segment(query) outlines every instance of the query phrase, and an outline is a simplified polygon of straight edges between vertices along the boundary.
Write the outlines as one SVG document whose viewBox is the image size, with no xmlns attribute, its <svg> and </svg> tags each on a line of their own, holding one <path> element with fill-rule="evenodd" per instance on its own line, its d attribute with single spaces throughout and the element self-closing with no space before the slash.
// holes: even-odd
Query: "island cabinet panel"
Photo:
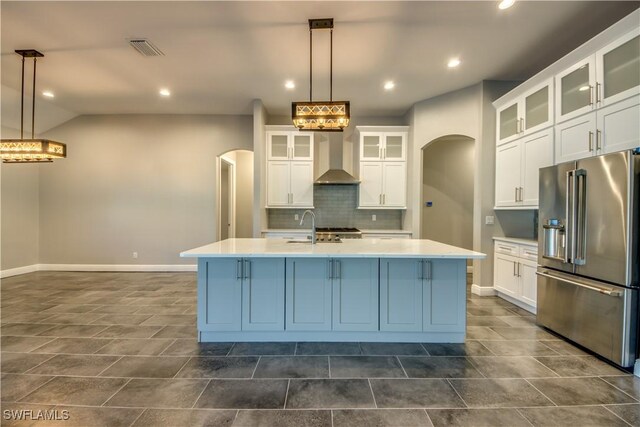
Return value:
<svg viewBox="0 0 640 427">
<path fill-rule="evenodd" d="M 423 332 L 456 332 L 465 330 L 466 318 L 466 262 L 462 260 L 423 260 L 424 267 L 423 272 L 424 281 L 423 294 Z"/>
<path fill-rule="evenodd" d="M 332 266 L 333 306 L 332 322 L 334 331 L 378 331 L 378 258 L 343 258 L 330 260 Z"/>
<path fill-rule="evenodd" d="M 380 331 L 394 331 L 417 332 L 422 330 L 422 294 L 423 290 L 422 271 L 422 261 L 417 259 L 380 259 Z"/>
<path fill-rule="evenodd" d="M 293 331 L 330 331 L 332 327 L 332 296 L 331 281 L 332 273 L 330 269 L 331 264 L 329 259 L 305 258 L 287 258 L 286 263 L 286 329 Z"/>
<path fill-rule="evenodd" d="M 241 331 L 242 267 L 242 258 L 211 258 L 209 259 L 199 259 L 198 314 L 198 330 L 215 331 Z"/>
<path fill-rule="evenodd" d="M 283 258 L 254 258 L 243 260 L 242 307 L 242 330 L 259 331 L 284 331 L 285 271 L 285 262 Z"/>
</svg>

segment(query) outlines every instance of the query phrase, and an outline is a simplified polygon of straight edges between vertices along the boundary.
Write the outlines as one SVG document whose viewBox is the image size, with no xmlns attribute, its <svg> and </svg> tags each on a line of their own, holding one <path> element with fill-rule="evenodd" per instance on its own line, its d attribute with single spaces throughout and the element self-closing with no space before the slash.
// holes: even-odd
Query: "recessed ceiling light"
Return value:
<svg viewBox="0 0 640 427">
<path fill-rule="evenodd" d="M 159 92 L 160 95 L 166 97 L 170 96 L 171 94 L 169 90 L 170 89 L 162 88 Z"/>
<path fill-rule="evenodd" d="M 461 62 L 459 58 L 454 58 L 450 59 L 447 65 L 450 68 L 454 68 L 460 65 Z"/>
<path fill-rule="evenodd" d="M 516 0 L 503 0 L 498 4 L 498 8 L 502 10 L 506 9 L 514 5 L 515 1 Z"/>
<path fill-rule="evenodd" d="M 590 89 L 592 87 L 588 85 L 586 85 L 579 87 L 579 91 L 586 91 Z"/>
<path fill-rule="evenodd" d="M 384 88 L 386 90 L 390 90 L 394 88 L 395 87 L 395 83 L 392 81 L 387 81 L 386 83 L 385 81 Z"/>
<path fill-rule="evenodd" d="M 288 89 L 294 89 L 295 87 L 295 83 L 291 80 L 287 80 L 285 83 L 285 88 Z"/>
<path fill-rule="evenodd" d="M 49 98 L 54 98 L 55 96 L 53 92 L 49 91 L 44 91 L 43 90 L 42 95 Z"/>
</svg>

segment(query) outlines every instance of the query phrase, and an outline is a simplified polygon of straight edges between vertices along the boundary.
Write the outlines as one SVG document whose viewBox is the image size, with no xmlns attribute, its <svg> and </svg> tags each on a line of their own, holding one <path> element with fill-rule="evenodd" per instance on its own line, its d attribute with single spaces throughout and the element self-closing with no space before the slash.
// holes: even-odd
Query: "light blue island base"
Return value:
<svg viewBox="0 0 640 427">
<path fill-rule="evenodd" d="M 397 342 L 461 343 L 465 341 L 466 325 L 466 257 L 451 258 L 422 256 L 406 258 L 394 257 L 379 257 L 335 254 L 339 256 L 215 256 L 201 256 L 198 260 L 198 340 L 202 342 L 277 341 Z"/>
</svg>

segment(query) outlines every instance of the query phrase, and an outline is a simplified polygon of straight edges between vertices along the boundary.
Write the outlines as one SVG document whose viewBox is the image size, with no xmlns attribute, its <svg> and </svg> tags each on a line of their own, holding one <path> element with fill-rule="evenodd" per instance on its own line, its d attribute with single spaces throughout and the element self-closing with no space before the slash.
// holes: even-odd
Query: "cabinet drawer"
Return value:
<svg viewBox="0 0 640 427">
<path fill-rule="evenodd" d="M 515 244 L 509 243 L 508 242 L 496 241 L 495 244 L 495 252 L 514 256 L 519 256 L 519 246 Z"/>
<path fill-rule="evenodd" d="M 519 257 L 525 259 L 535 261 L 537 261 L 538 257 L 538 249 L 537 247 L 529 246 L 520 246 Z"/>
</svg>

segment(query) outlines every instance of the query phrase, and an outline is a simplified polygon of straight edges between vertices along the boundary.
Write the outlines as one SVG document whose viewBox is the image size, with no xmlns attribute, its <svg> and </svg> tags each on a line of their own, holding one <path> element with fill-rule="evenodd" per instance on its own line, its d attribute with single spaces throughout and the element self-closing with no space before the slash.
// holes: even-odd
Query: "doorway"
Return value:
<svg viewBox="0 0 640 427">
<path fill-rule="evenodd" d="M 234 150 L 223 154 L 217 158 L 217 187 L 216 208 L 218 241 L 230 238 L 244 238 L 253 236 L 253 173 L 254 169 L 253 160 L 253 152 L 246 150 Z"/>
<path fill-rule="evenodd" d="M 475 139 L 461 135 L 448 135 L 436 139 L 424 146 L 422 150 L 423 161 L 422 180 L 422 214 L 421 239 L 428 239 L 472 250 L 473 246 L 474 173 L 475 169 Z"/>
</svg>

